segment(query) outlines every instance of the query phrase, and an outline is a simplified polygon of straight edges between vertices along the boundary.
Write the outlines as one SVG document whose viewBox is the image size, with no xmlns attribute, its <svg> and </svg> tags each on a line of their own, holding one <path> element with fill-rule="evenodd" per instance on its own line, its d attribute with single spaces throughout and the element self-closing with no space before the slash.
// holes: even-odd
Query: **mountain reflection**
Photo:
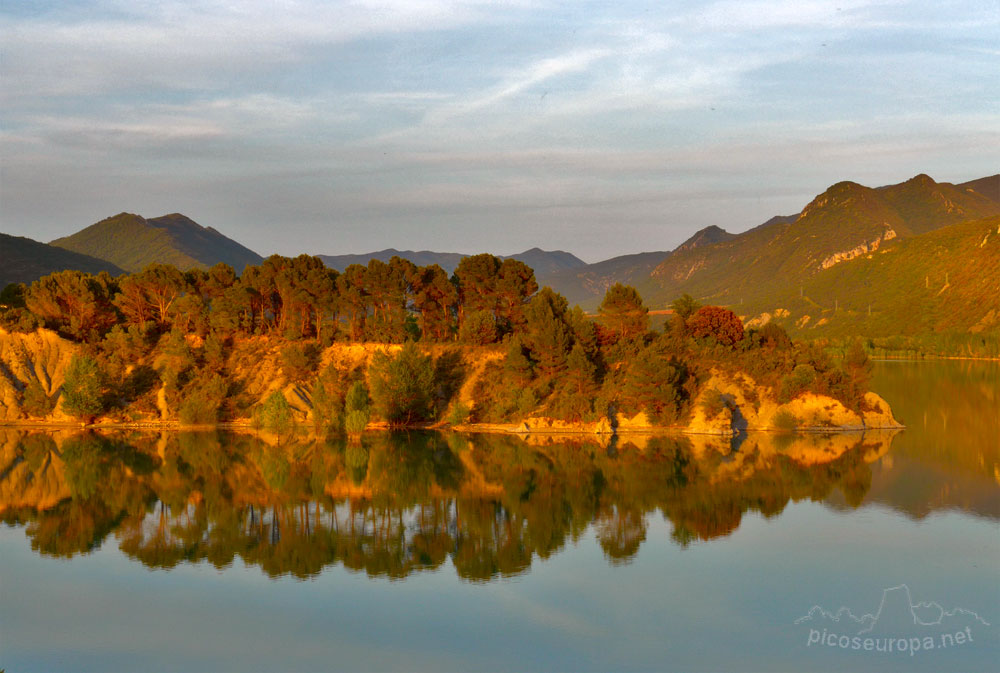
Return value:
<svg viewBox="0 0 1000 673">
<path fill-rule="evenodd" d="M 804 436 L 755 435 L 735 443 L 700 437 L 646 437 L 609 444 L 588 438 L 528 440 L 517 436 L 422 433 L 374 433 L 353 444 L 339 438 L 277 438 L 225 432 L 135 433 L 28 433 L 0 429 L 0 509 L 7 524 L 23 526 L 33 550 L 47 556 L 68 557 L 87 553 L 114 538 L 123 553 L 153 569 L 206 561 L 221 569 L 238 559 L 272 576 L 312 577 L 332 565 L 394 579 L 452 564 L 459 577 L 476 582 L 526 572 L 535 557 L 548 558 L 591 529 L 610 564 L 628 563 L 638 553 L 647 536 L 647 521 L 656 512 L 672 523 L 672 539 L 682 546 L 735 532 L 745 512 L 778 515 L 791 500 L 825 500 L 836 491 L 838 502 L 859 507 L 872 485 L 872 464 L 889 451 L 891 436 Z"/>
</svg>

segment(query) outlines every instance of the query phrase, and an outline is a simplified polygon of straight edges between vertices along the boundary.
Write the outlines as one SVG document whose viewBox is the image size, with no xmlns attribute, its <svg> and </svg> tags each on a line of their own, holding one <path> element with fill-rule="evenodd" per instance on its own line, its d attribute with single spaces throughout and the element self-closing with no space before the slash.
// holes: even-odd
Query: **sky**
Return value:
<svg viewBox="0 0 1000 673">
<path fill-rule="evenodd" d="M 510 254 L 532 247 L 567 250 L 590 262 L 633 252 L 671 249 L 702 227 L 714 224 L 739 233 L 775 215 L 796 213 L 831 184 L 848 179 L 870 186 L 897 183 L 924 172 L 939 181 L 960 182 L 1000 172 L 1000 1 L 748 0 L 644 2 L 417 0 L 175 2 L 4 0 L 0 5 L 0 231 L 48 242 L 123 211 L 153 217 L 178 211 L 264 254 L 347 254 L 387 248 Z"/>
</svg>

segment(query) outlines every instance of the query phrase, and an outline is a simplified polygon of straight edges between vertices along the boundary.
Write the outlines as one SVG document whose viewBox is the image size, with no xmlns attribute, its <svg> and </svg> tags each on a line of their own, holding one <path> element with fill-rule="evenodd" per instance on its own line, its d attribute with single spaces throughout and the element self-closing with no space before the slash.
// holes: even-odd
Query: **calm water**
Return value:
<svg viewBox="0 0 1000 673">
<path fill-rule="evenodd" d="M 753 435 L 737 443 L 669 437 L 611 444 L 586 440 L 533 442 L 512 437 L 374 433 L 359 446 L 309 437 L 263 439 L 224 433 L 83 435 L 66 432 L 31 434 L 0 429 L 0 596 L 0 667 L 9 670 L 767 670 L 996 670 L 1000 649 L 1000 372 L 996 363 L 879 363 L 874 387 L 888 399 L 908 430 L 894 435 L 803 437 Z"/>
</svg>

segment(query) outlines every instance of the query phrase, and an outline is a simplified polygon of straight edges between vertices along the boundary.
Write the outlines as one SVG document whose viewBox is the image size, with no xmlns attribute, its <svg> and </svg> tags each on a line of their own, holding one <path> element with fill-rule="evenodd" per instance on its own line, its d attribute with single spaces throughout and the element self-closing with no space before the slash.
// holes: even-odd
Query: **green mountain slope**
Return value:
<svg viewBox="0 0 1000 673">
<path fill-rule="evenodd" d="M 679 251 L 668 258 L 637 286 L 651 307 L 660 308 L 685 292 L 704 302 L 731 306 L 744 315 L 773 310 L 775 297 L 801 292 L 803 284 L 817 274 L 852 259 L 894 246 L 909 237 L 966 220 L 1000 214 L 1000 204 L 978 194 L 944 183 L 936 183 L 924 175 L 898 185 L 874 189 L 851 182 L 838 183 L 816 197 L 793 222 L 780 219 L 711 246 Z"/>
<path fill-rule="evenodd" d="M 830 267 L 804 280 L 800 287 L 786 289 L 773 295 L 765 311 L 783 316 L 778 320 L 794 331 L 827 336 L 862 334 L 868 336 L 914 335 L 945 332 L 1000 333 L 1000 216 L 946 226 L 921 235 L 901 240 L 886 248 Z"/>
<path fill-rule="evenodd" d="M 136 214 L 122 213 L 90 226 L 70 236 L 51 241 L 51 245 L 56 246 L 109 261 L 130 272 L 138 271 L 153 262 L 171 264 L 183 270 L 194 267 L 207 268 L 221 262 L 227 263 L 240 272 L 248 265 L 260 263 L 264 258 L 213 229 L 204 227 L 180 214 L 173 214 L 147 220 Z"/>
<path fill-rule="evenodd" d="M 51 273 L 68 269 L 83 271 L 95 274 L 104 271 L 116 276 L 125 272 L 110 262 L 42 243 L 25 237 L 18 237 L 0 233 L 0 289 L 11 283 L 29 283 Z"/>
</svg>

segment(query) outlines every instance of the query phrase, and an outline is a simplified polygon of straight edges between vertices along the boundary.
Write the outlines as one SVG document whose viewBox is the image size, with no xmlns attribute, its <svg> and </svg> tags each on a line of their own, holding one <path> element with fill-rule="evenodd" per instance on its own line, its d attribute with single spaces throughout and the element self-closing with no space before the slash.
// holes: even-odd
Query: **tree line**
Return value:
<svg viewBox="0 0 1000 673">
<path fill-rule="evenodd" d="M 548 287 L 539 289 L 532 269 L 521 262 L 484 254 L 463 258 L 451 278 L 437 265 L 420 267 L 398 257 L 347 267 L 342 274 L 326 267 L 318 257 L 271 257 L 238 275 L 226 264 L 183 272 L 169 265 L 152 264 L 142 271 L 118 277 L 65 270 L 5 291 L 3 323 L 21 331 L 46 326 L 85 344 L 84 354 L 70 367 L 63 390 L 63 408 L 85 419 L 117 409 L 156 412 L 155 390 L 162 389 L 166 403 L 183 423 L 206 423 L 256 416 L 273 425 L 287 422 L 291 414 L 280 394 L 263 402 L 244 398 L 229 361 L 241 337 L 265 336 L 286 344 L 280 353 L 284 378 L 310 387 L 315 421 L 350 432 L 359 431 L 372 416 L 398 426 L 444 419 L 457 426 L 465 422 L 511 422 L 539 414 L 568 421 L 593 421 L 643 411 L 657 425 L 681 423 L 709 369 L 714 366 L 743 370 L 778 391 L 783 402 L 806 390 L 829 394 L 855 409 L 862 407 L 870 366 L 859 342 L 841 364 L 817 345 L 793 344 L 782 328 L 772 323 L 747 332 L 738 316 L 722 306 L 703 306 L 686 294 L 672 303 L 673 315 L 662 331 L 650 330 L 648 310 L 636 289 L 619 283 L 609 287 L 596 316 L 589 316 Z M 450 343 L 502 347 L 504 356 L 488 364 L 476 383 L 471 410 L 456 399 L 467 372 L 456 353 L 432 357 L 420 343 Z M 320 370 L 320 350 L 337 340 L 408 344 L 397 354 L 379 353 L 364 371 L 339 371 L 332 364 Z M 35 385 L 23 393 L 30 415 L 44 416 L 53 405 Z"/>
</svg>

